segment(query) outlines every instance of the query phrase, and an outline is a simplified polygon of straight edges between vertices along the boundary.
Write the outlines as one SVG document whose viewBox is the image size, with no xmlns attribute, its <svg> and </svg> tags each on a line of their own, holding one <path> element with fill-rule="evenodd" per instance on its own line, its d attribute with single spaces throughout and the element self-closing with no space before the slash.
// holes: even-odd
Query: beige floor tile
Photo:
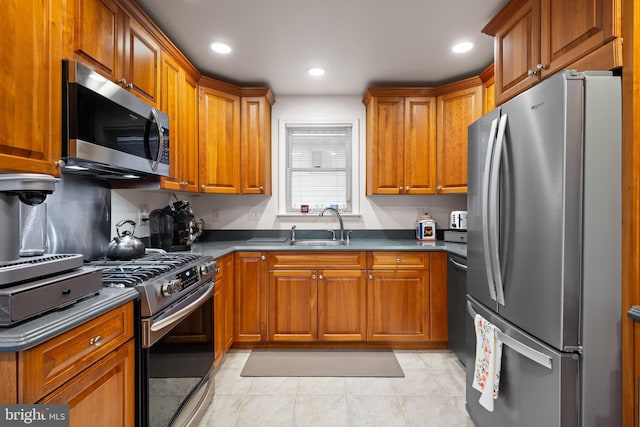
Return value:
<svg viewBox="0 0 640 427">
<path fill-rule="evenodd" d="M 241 404 L 244 398 L 244 395 L 223 395 L 219 394 L 214 396 L 214 398 L 207 412 L 198 427 L 232 427 L 236 425 L 236 421 Z"/>
<path fill-rule="evenodd" d="M 405 369 L 405 378 L 394 378 L 390 379 L 391 384 L 396 394 L 401 395 L 412 395 L 429 396 L 441 394 L 442 390 L 433 375 L 434 370 L 424 369 L 414 369 L 416 370 Z"/>
<path fill-rule="evenodd" d="M 348 406 L 350 427 L 404 427 L 408 425 L 405 419 L 398 397 L 394 395 L 386 396 L 358 395 L 347 395 L 347 404 Z"/>
<path fill-rule="evenodd" d="M 340 377 L 300 377 L 298 380 L 297 394 L 302 395 L 327 395 L 325 394 L 334 395 L 346 395 L 346 388 L 345 379 Z"/>
<path fill-rule="evenodd" d="M 455 367 L 454 369 L 432 369 L 434 379 L 441 389 L 449 396 L 459 396 L 464 397 L 465 393 L 465 378 L 464 371 Z"/>
<path fill-rule="evenodd" d="M 297 427 L 349 427 L 349 423 L 347 406 L 346 395 L 300 395 L 296 396 L 292 426 Z"/>
<path fill-rule="evenodd" d="M 347 377 L 345 380 L 346 389 L 348 394 L 357 395 L 394 395 L 394 390 L 391 384 L 390 378 L 371 378 Z"/>
<path fill-rule="evenodd" d="M 295 395 L 297 391 L 298 381 L 298 377 L 253 377 L 247 393 L 252 394 L 288 395 Z"/>
<path fill-rule="evenodd" d="M 400 396 L 401 405 L 409 426 L 414 427 L 464 427 L 466 421 L 463 413 L 458 406 L 455 398 L 443 396 Z"/>
<path fill-rule="evenodd" d="M 231 369 L 222 369 L 217 372 L 215 376 L 215 391 L 216 395 L 221 394 L 245 394 L 247 391 L 251 383 L 253 378 L 249 377 L 240 377 L 240 368 L 235 368 Z"/>
<path fill-rule="evenodd" d="M 268 395 L 247 395 L 242 402 L 238 413 L 236 427 L 290 427 L 293 419 L 293 412 L 295 400 L 295 395 L 282 395 L 278 396 Z"/>
<path fill-rule="evenodd" d="M 423 358 L 421 353 L 414 352 L 400 351 L 394 351 L 397 360 L 403 370 L 408 369 L 426 369 L 427 366 Z"/>
</svg>

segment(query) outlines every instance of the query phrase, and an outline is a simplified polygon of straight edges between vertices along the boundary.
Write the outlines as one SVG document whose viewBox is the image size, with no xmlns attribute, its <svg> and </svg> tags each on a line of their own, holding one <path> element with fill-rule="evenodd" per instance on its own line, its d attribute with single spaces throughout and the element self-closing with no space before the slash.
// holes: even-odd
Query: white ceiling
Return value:
<svg viewBox="0 0 640 427">
<path fill-rule="evenodd" d="M 493 61 L 493 39 L 479 32 L 508 0 L 196 0 L 136 0 L 140 5 L 176 45 L 204 75 L 242 85 L 264 85 L 270 87 L 276 96 L 281 95 L 363 95 L 367 87 L 385 85 L 438 85 L 477 74 Z M 225 56 L 212 52 L 208 46 L 211 41 L 224 41 L 233 47 L 232 53 Z M 472 41 L 476 47 L 467 54 L 451 53 L 452 44 L 460 41 Z M 327 74 L 321 78 L 306 76 L 306 68 L 320 66 L 327 68 Z"/>
</svg>

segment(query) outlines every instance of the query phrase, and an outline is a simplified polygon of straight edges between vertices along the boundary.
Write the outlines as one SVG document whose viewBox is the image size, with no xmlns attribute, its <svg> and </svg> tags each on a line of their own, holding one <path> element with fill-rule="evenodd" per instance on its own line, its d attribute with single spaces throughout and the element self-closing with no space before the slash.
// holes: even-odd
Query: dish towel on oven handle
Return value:
<svg viewBox="0 0 640 427">
<path fill-rule="evenodd" d="M 477 313 L 474 319 L 476 338 L 476 349 L 475 368 L 472 387 L 481 392 L 479 403 L 486 409 L 491 412 L 494 410 L 494 401 L 498 396 L 502 351 L 502 343 L 498 337 L 498 333 L 499 329 Z"/>
</svg>

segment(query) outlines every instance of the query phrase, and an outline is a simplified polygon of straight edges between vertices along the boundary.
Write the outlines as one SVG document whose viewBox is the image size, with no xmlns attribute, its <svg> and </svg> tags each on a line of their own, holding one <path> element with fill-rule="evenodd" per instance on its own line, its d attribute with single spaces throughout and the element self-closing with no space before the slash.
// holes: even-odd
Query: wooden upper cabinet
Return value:
<svg viewBox="0 0 640 427">
<path fill-rule="evenodd" d="M 200 90 L 199 115 L 199 129 L 200 135 L 199 144 L 200 162 L 201 160 L 199 179 L 201 192 L 210 193 L 240 193 L 240 97 L 201 85 Z"/>
<path fill-rule="evenodd" d="M 161 49 L 156 37 L 146 30 L 136 21 L 128 16 L 114 0 L 73 0 L 72 21 L 71 39 L 70 43 L 73 57 L 126 88 L 139 97 L 155 106 L 159 106 L 160 71 Z"/>
<path fill-rule="evenodd" d="M 620 20 L 620 14 L 621 8 L 619 0 L 541 0 L 541 48 L 542 78 L 549 76 L 573 63 L 578 59 L 603 46 L 621 35 Z M 616 64 L 606 64 L 604 69 L 613 68 Z"/>
<path fill-rule="evenodd" d="M 475 77 L 444 87 L 451 90 L 438 96 L 437 126 L 438 131 L 437 138 L 437 193 L 467 193 L 467 160 L 468 126 L 482 116 L 482 85 L 479 78 Z"/>
<path fill-rule="evenodd" d="M 519 93 L 558 71 L 567 68 L 581 70 L 607 70 L 622 66 L 620 18 L 620 0 L 511 0 L 481 31 L 495 37 L 495 91 L 496 103 L 500 104 Z"/>
<path fill-rule="evenodd" d="M 484 28 L 482 32 L 495 36 L 494 45 L 495 59 L 495 95 L 496 103 L 499 104 L 537 83 L 540 78 L 536 68 L 540 61 L 540 0 L 515 0 L 508 4 L 500 13 L 504 15 L 496 16 L 495 21 L 500 17 L 500 22 L 493 21 Z M 494 32 L 492 24 L 498 27 Z"/>
<path fill-rule="evenodd" d="M 402 89 L 386 88 L 368 89 L 364 101 L 367 111 L 367 194 L 435 194 L 435 179 L 436 133 L 435 126 L 436 112 L 435 97 L 420 95 L 430 89 L 408 90 L 406 94 L 402 95 Z"/>
<path fill-rule="evenodd" d="M 240 133 L 241 139 L 240 179 L 241 193 L 246 194 L 271 194 L 271 108 L 275 100 L 269 89 L 259 90 L 254 96 L 241 96 L 241 129 Z"/>
<path fill-rule="evenodd" d="M 160 181 L 162 189 L 198 192 L 198 138 L 197 134 L 198 128 L 197 116 L 198 112 L 197 82 L 184 70 L 180 66 L 177 61 L 167 54 L 163 54 L 161 65 L 160 109 L 170 116 L 170 138 L 171 142 L 170 159 L 170 177 L 162 177 Z"/>
<path fill-rule="evenodd" d="M 61 99 L 63 32 L 63 7 L 61 2 L 38 2 L 28 1 L 8 1 L 0 2 L 0 13 L 4 22 L 3 35 L 0 42 L 3 54 L 0 76 L 4 84 L 0 85 L 0 98 L 3 104 L 0 114 L 0 170 L 8 171 L 42 173 L 60 176 L 60 169 L 55 165 L 61 156 Z"/>
<path fill-rule="evenodd" d="M 154 37 L 133 20 L 125 19 L 125 51 L 124 72 L 125 86 L 141 98 L 152 104 L 157 106 L 159 101 L 160 73 L 160 61 L 161 51 L 158 43 Z"/>
<path fill-rule="evenodd" d="M 75 57 L 115 81 L 121 79 L 123 74 L 123 67 L 122 63 L 124 47 L 124 13 L 113 0 L 74 0 L 72 49 Z"/>
<path fill-rule="evenodd" d="M 404 110 L 405 114 L 404 127 L 404 194 L 434 194 L 436 185 L 436 125 L 436 103 L 434 97 L 404 97 Z"/>
<path fill-rule="evenodd" d="M 482 115 L 484 115 L 496 108 L 495 97 L 495 87 L 494 64 L 492 64 L 484 70 L 479 76 L 482 82 Z"/>
</svg>

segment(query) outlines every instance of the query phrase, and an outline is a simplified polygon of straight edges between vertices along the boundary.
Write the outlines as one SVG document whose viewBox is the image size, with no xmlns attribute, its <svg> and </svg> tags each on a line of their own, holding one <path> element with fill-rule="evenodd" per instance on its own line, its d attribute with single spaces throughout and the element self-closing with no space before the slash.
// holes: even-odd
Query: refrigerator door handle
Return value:
<svg viewBox="0 0 640 427">
<path fill-rule="evenodd" d="M 492 250 L 490 245 L 489 226 L 489 203 L 490 181 L 491 164 L 495 142 L 498 120 L 497 118 L 492 121 L 490 130 L 484 169 L 481 196 L 482 224 L 482 234 L 483 250 L 485 262 L 485 268 L 487 276 L 487 284 L 489 288 L 490 297 L 493 301 L 497 301 L 494 279 L 494 275 L 492 270 L 491 257 Z"/>
<path fill-rule="evenodd" d="M 521 355 L 548 369 L 552 370 L 552 358 L 532 348 L 509 336 L 498 329 L 497 334 L 500 341 L 505 345 L 509 347 Z M 471 302 L 467 300 L 467 311 L 473 320 L 477 314 L 473 308 Z"/>
<path fill-rule="evenodd" d="M 503 306 L 505 305 L 505 300 L 500 259 L 499 242 L 499 195 L 500 175 L 499 175 L 506 129 L 507 119 L 507 115 L 503 114 L 500 118 L 495 145 L 491 162 L 491 176 L 489 180 L 491 186 L 489 196 L 489 211 L 490 215 L 488 219 L 489 229 L 489 240 L 492 244 L 491 263 L 497 297 L 497 302 Z"/>
</svg>

